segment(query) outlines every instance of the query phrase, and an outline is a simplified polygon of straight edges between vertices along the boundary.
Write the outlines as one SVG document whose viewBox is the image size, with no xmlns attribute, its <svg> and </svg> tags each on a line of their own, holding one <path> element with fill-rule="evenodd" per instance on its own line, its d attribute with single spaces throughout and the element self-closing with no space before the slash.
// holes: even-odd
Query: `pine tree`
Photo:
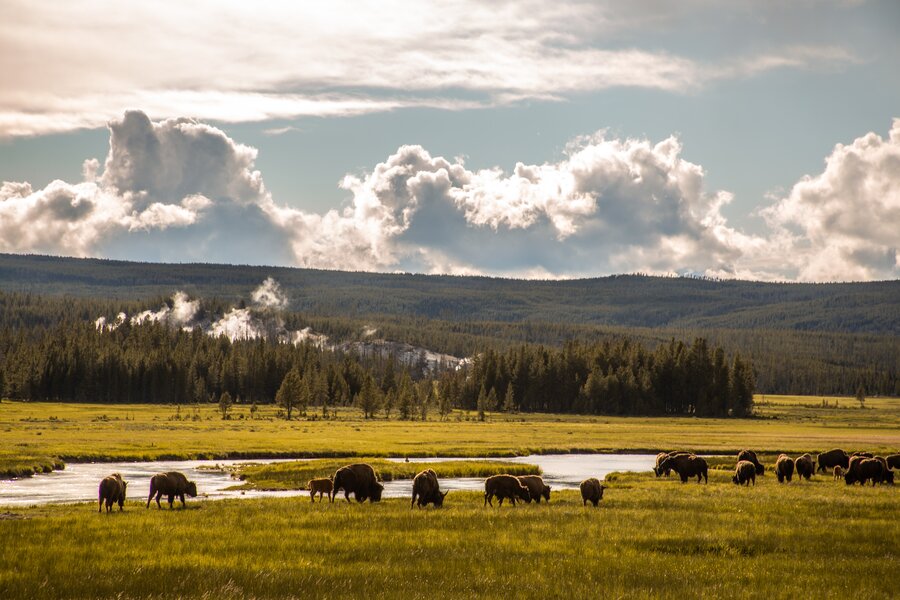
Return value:
<svg viewBox="0 0 900 600">
<path fill-rule="evenodd" d="M 509 413 L 515 412 L 515 396 L 512 381 L 507 386 L 502 409 L 504 412 Z"/>
<path fill-rule="evenodd" d="M 232 400 L 231 396 L 227 390 L 220 395 L 219 400 L 219 409 L 222 415 L 222 419 L 228 419 L 228 413 L 232 406 Z"/>
<path fill-rule="evenodd" d="M 286 419 L 291 421 L 293 409 L 298 407 L 303 400 L 303 384 L 300 375 L 296 369 L 291 369 L 285 376 L 276 394 L 275 398 L 278 405 L 285 409 Z"/>
</svg>

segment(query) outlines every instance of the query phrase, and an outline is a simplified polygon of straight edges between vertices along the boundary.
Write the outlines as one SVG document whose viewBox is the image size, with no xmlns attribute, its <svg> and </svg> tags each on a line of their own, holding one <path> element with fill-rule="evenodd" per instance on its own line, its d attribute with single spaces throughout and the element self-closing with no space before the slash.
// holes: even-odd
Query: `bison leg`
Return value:
<svg viewBox="0 0 900 600">
<path fill-rule="evenodd" d="M 99 507 L 98 512 L 102 512 L 103 504 L 103 500 L 104 500 L 101 496 L 99 499 Z"/>
<path fill-rule="evenodd" d="M 411 509 L 414 507 L 417 496 L 414 492 L 411 500 L 410 509 Z M 420 505 L 421 507 L 421 502 Z"/>
<path fill-rule="evenodd" d="M 168 503 L 170 507 L 170 509 L 174 509 L 174 503 L 175 495 L 173 494 L 169 494 L 168 497 Z"/>
<path fill-rule="evenodd" d="M 185 498 L 185 494 L 183 493 L 180 494 L 180 499 L 182 503 L 183 509 L 186 505 Z"/>
</svg>

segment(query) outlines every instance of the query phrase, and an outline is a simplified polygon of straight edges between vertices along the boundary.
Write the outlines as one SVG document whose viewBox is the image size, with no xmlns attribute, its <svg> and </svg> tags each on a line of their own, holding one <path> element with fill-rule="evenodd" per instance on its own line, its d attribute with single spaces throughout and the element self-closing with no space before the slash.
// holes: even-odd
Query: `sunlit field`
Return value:
<svg viewBox="0 0 900 600">
<path fill-rule="evenodd" d="M 648 418 L 533 414 L 491 414 L 481 423 L 475 414 L 456 411 L 443 421 L 433 414 L 427 421 L 365 420 L 356 409 L 341 409 L 329 420 L 311 416 L 290 421 L 277 418 L 275 406 L 260 406 L 252 418 L 249 406 L 235 406 L 228 420 L 223 420 L 215 405 L 188 406 L 146 405 L 118 405 L 0 402 L 0 472 L 16 474 L 52 468 L 54 461 L 137 460 L 196 458 L 398 456 L 501 456 L 559 452 L 654 452 L 660 449 L 684 448 L 699 452 L 732 454 L 744 447 L 771 454 L 814 452 L 837 447 L 895 453 L 900 445 L 900 398 L 868 398 L 863 409 L 854 398 L 775 396 L 758 397 L 757 419 Z"/>
<path fill-rule="evenodd" d="M 612 475 L 600 508 L 583 507 L 578 491 L 554 493 L 550 503 L 484 508 L 481 493 L 450 492 L 443 509 L 410 509 L 407 499 L 393 499 L 376 504 L 310 503 L 307 498 L 191 502 L 186 509 L 146 509 L 138 502 L 128 502 L 124 513 L 98 514 L 94 503 L 18 510 L 0 517 L 0 598 L 335 597 L 469 598 L 474 597 L 647 597 L 895 598 L 900 543 L 899 488 L 894 486 L 858 487 L 816 476 L 812 481 L 779 485 L 771 475 L 758 479 L 756 487 L 735 487 L 728 473 L 713 471 L 708 485 L 654 477 L 650 474 Z"/>
</svg>

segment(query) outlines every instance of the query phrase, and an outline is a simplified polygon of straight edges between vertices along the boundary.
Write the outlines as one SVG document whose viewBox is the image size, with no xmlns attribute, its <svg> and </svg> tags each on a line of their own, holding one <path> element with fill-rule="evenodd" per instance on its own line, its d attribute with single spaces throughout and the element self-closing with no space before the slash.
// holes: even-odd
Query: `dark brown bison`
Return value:
<svg viewBox="0 0 900 600">
<path fill-rule="evenodd" d="M 699 484 L 701 479 L 708 483 L 708 466 L 706 461 L 701 457 L 692 454 L 688 455 L 681 454 L 673 457 L 671 456 L 663 460 L 659 467 L 661 471 L 669 469 L 679 474 L 682 483 L 686 483 L 688 479 L 696 476 Z"/>
<path fill-rule="evenodd" d="M 743 461 L 751 462 L 754 466 L 757 475 L 763 475 L 765 471 L 765 467 L 758 459 L 755 451 L 749 450 L 741 450 L 738 455 L 738 462 Z"/>
<path fill-rule="evenodd" d="M 735 473 L 733 477 L 733 483 L 740 485 L 748 485 L 752 482 L 755 487 L 756 469 L 756 465 L 750 461 L 746 460 L 741 460 L 736 464 Z"/>
<path fill-rule="evenodd" d="M 485 482 L 485 507 L 489 504 L 493 507 L 492 498 L 497 497 L 501 506 L 504 499 L 509 499 L 515 506 L 517 502 L 517 498 L 530 503 L 531 497 L 528 488 L 524 485 L 514 476 L 506 474 L 501 474 L 488 477 Z"/>
<path fill-rule="evenodd" d="M 894 484 L 894 475 L 893 471 L 889 467 L 886 458 L 876 456 L 875 459 L 882 463 L 883 469 L 883 476 L 882 483 L 886 483 L 892 485 Z"/>
<path fill-rule="evenodd" d="M 586 506 L 588 501 L 592 502 L 593 506 L 597 507 L 603 496 L 604 487 L 597 478 L 589 478 L 580 483 L 580 489 L 583 501 L 583 506 Z"/>
<path fill-rule="evenodd" d="M 320 502 L 323 498 L 323 496 L 330 497 L 333 486 L 333 481 L 329 478 L 316 478 L 309 480 L 307 486 L 310 492 L 311 501 L 315 503 L 315 496 L 318 494 Z"/>
<path fill-rule="evenodd" d="M 851 458 L 854 456 L 858 456 L 864 458 L 874 458 L 874 456 L 872 453 L 863 451 L 858 451 L 851 454 Z"/>
<path fill-rule="evenodd" d="M 851 456 L 848 462 L 848 466 L 844 473 L 844 480 L 849 485 L 856 483 L 863 483 L 863 481 L 860 470 L 859 470 L 861 462 L 866 459 L 860 456 Z"/>
<path fill-rule="evenodd" d="M 374 503 L 380 501 L 384 487 L 379 480 L 373 467 L 367 464 L 360 463 L 345 466 L 338 469 L 333 477 L 333 488 L 330 495 L 330 499 L 332 503 L 338 491 L 344 489 L 345 498 L 349 503 L 349 494 L 353 493 L 357 501 L 361 503 L 367 500 Z"/>
<path fill-rule="evenodd" d="M 884 481 L 886 468 L 884 464 L 876 458 L 863 458 L 858 464 L 855 475 L 859 482 L 864 486 L 870 479 L 873 486 Z"/>
<path fill-rule="evenodd" d="M 542 496 L 549 504 L 551 487 L 546 485 L 545 485 L 542 478 L 537 475 L 527 475 L 523 476 L 518 476 L 519 481 L 528 488 L 531 497 L 536 503 L 540 503 Z"/>
<path fill-rule="evenodd" d="M 127 483 L 123 480 L 118 472 L 106 477 L 100 482 L 98 491 L 99 499 L 99 508 L 98 512 L 102 512 L 105 501 L 107 513 L 111 512 L 113 503 L 117 503 L 121 512 L 123 510 L 126 494 Z"/>
<path fill-rule="evenodd" d="M 664 476 L 669 477 L 672 468 L 661 469 L 660 466 L 663 461 L 667 458 L 672 458 L 683 455 L 688 457 L 692 453 L 681 451 L 673 451 L 666 453 L 662 452 L 657 455 L 654 471 L 657 477 Z"/>
<path fill-rule="evenodd" d="M 785 454 L 780 454 L 776 461 L 775 472 L 779 483 L 791 482 L 794 470 L 794 461 Z"/>
<path fill-rule="evenodd" d="M 840 449 L 834 449 L 817 455 L 817 471 L 824 473 L 835 466 L 840 466 L 845 470 L 849 467 L 849 457 L 846 452 Z"/>
<path fill-rule="evenodd" d="M 151 501 L 155 494 L 158 507 L 161 508 L 160 499 L 163 495 L 167 496 L 170 509 L 173 507 L 175 497 L 180 497 L 183 507 L 186 505 L 185 496 L 196 497 L 197 493 L 196 484 L 185 477 L 185 475 L 179 472 L 168 472 L 166 473 L 158 473 L 151 478 L 150 485 L 150 491 L 146 507 L 149 508 Z"/>
<path fill-rule="evenodd" d="M 889 469 L 900 469 L 900 454 L 893 454 L 886 457 L 886 461 Z"/>
<path fill-rule="evenodd" d="M 430 468 L 417 474 L 413 481 L 413 487 L 411 505 L 411 509 L 417 502 L 419 507 L 423 507 L 430 503 L 434 504 L 435 507 L 441 507 L 447 492 L 441 492 L 439 488 L 439 483 L 435 471 Z"/>
<path fill-rule="evenodd" d="M 794 460 L 794 464 L 797 475 L 801 479 L 805 478 L 808 482 L 816 469 L 812 458 L 810 454 L 804 454 Z"/>
</svg>

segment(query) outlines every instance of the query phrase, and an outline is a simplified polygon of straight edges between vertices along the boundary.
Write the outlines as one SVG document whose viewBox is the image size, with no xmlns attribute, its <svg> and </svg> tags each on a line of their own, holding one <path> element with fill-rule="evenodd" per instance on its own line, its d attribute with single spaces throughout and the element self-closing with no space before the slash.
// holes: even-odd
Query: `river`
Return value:
<svg viewBox="0 0 900 600">
<path fill-rule="evenodd" d="M 196 482 L 200 497 L 208 499 L 235 498 L 282 497 L 309 495 L 304 491 L 235 491 L 226 489 L 239 483 L 223 468 L 243 463 L 265 463 L 282 462 L 289 459 L 262 459 L 258 460 L 204 460 L 96 463 L 69 463 L 64 470 L 26 478 L 0 481 L 0 506 L 27 506 L 45 504 L 96 501 L 99 481 L 105 476 L 118 471 L 128 483 L 128 498 L 132 500 L 147 497 L 151 475 L 166 471 L 181 471 L 191 480 Z M 542 468 L 544 481 L 554 489 L 574 489 L 584 479 L 591 477 L 603 478 L 612 471 L 649 471 L 655 465 L 655 455 L 643 454 L 550 454 L 484 460 L 499 460 L 515 463 L 536 464 Z M 483 478 L 441 478 L 441 488 L 445 490 L 483 490 Z M 411 490 L 411 480 L 385 482 L 384 497 L 409 497 Z M 414 462 L 432 462 L 452 460 L 478 460 L 434 457 L 414 459 Z"/>
</svg>

